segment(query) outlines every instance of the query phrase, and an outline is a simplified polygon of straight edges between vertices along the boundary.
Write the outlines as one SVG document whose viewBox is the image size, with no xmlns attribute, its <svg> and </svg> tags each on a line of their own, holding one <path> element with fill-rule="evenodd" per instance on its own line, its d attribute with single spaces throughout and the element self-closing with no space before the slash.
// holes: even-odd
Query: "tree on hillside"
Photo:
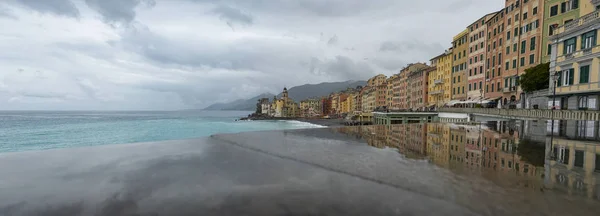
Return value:
<svg viewBox="0 0 600 216">
<path fill-rule="evenodd" d="M 549 63 L 543 63 L 545 64 L 540 64 L 534 67 L 526 69 L 524 74 L 520 78 L 520 84 L 524 92 L 530 92 L 538 90 L 547 89 L 549 86 Z"/>
</svg>

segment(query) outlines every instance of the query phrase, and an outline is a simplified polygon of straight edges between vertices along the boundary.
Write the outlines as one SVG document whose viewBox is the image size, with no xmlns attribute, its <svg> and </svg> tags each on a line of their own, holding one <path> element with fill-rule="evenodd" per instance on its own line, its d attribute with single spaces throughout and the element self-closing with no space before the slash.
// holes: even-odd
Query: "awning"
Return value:
<svg viewBox="0 0 600 216">
<path fill-rule="evenodd" d="M 452 106 L 461 102 L 460 100 L 452 100 L 448 102 L 447 105 Z"/>
</svg>

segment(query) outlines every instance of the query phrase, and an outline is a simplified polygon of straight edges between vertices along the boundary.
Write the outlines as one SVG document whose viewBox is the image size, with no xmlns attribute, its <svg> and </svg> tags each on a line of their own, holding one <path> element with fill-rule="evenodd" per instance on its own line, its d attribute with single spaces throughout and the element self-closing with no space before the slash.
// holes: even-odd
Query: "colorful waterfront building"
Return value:
<svg viewBox="0 0 600 216">
<path fill-rule="evenodd" d="M 453 54 L 453 50 L 454 49 L 450 48 L 443 53 L 435 57 L 430 60 L 432 67 L 436 67 L 436 70 L 429 74 L 428 93 L 428 100 L 429 106 L 434 106 L 439 107 L 443 106 L 451 100 L 451 87 Z"/>
<path fill-rule="evenodd" d="M 512 47 L 508 41 L 504 36 L 506 35 L 512 37 L 511 31 L 506 28 L 505 21 L 505 10 L 502 9 L 491 16 L 486 22 L 486 34 L 485 77 L 485 88 L 484 95 L 485 99 L 499 104 L 503 96 L 502 83 L 504 80 L 502 76 L 506 61 L 510 61 L 507 57 L 505 62 L 503 57 L 512 53 Z M 507 47 L 505 52 L 504 47 Z M 516 64 L 515 60 L 514 64 Z"/>
<path fill-rule="evenodd" d="M 484 99 L 484 88 L 483 86 L 485 81 L 484 68 L 487 54 L 486 50 L 487 40 L 486 42 L 487 28 L 486 22 L 493 17 L 496 13 L 491 13 L 482 17 L 466 28 L 469 30 L 469 47 L 468 56 L 467 93 L 467 99 L 473 101 Z"/>
<path fill-rule="evenodd" d="M 557 33 L 558 26 L 563 25 L 576 19 L 580 17 L 580 9 L 587 6 L 594 7 L 590 4 L 590 0 L 544 0 L 544 7 L 543 14 L 544 18 L 542 36 L 542 63 L 550 62 L 551 46 L 552 42 L 550 39 L 550 37 Z M 580 5 L 580 1 L 584 4 L 585 5 Z"/>
<path fill-rule="evenodd" d="M 430 72 L 436 68 L 432 67 L 423 67 L 419 66 L 419 69 L 414 70 L 409 72 L 407 79 L 408 95 L 407 100 L 408 98 L 408 104 L 409 108 L 414 109 L 418 109 L 422 110 L 427 107 L 428 93 L 427 95 L 428 89 L 428 77 Z"/>
<path fill-rule="evenodd" d="M 466 70 L 467 72 L 467 58 L 468 60 L 467 51 L 469 48 L 468 33 L 469 33 L 468 29 L 465 29 L 461 32 L 453 37 L 453 56 L 452 79 L 452 100 L 467 100 L 466 88 L 465 88 L 467 81 Z"/>
<path fill-rule="evenodd" d="M 399 74 L 398 73 L 399 79 L 398 87 L 399 99 L 399 109 L 408 109 L 415 108 L 411 106 L 413 87 L 410 82 L 411 74 L 414 75 L 413 80 L 422 80 L 422 72 L 420 77 L 419 74 L 413 74 L 413 73 L 424 70 L 429 67 L 424 63 L 411 63 L 401 70 Z M 414 91 L 421 91 L 418 89 L 414 89 Z"/>
<path fill-rule="evenodd" d="M 600 26 L 600 1 L 580 1 L 579 8 L 580 13 L 579 18 L 557 27 L 554 34 L 549 38 L 552 41 L 550 63 L 550 77 L 557 77 L 557 85 L 555 102 L 559 109 L 581 109 L 598 110 L 599 105 L 598 102 L 600 94 L 600 41 L 598 37 Z M 550 79 L 550 87 L 554 86 L 554 79 Z"/>
<path fill-rule="evenodd" d="M 500 65 L 504 64 L 504 70 L 501 76 L 503 80 L 502 90 L 503 94 L 502 106 L 519 108 L 524 107 L 524 100 L 521 100 L 523 93 L 519 85 L 519 77 L 524 74 L 526 69 L 537 65 L 541 63 L 542 45 L 542 40 L 544 5 L 544 1 L 540 0 L 533 1 L 513 0 L 507 0 L 505 3 L 505 14 L 504 18 L 506 26 L 505 32 L 506 36 L 504 49 L 511 52 L 504 55 L 504 59 L 498 56 L 497 59 Z"/>
</svg>

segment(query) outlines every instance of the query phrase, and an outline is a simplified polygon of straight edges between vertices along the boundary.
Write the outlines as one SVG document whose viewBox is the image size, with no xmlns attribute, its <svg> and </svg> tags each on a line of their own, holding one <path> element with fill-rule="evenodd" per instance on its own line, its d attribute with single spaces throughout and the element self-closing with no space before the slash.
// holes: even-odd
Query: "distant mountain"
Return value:
<svg viewBox="0 0 600 216">
<path fill-rule="evenodd" d="M 232 102 L 226 103 L 215 103 L 203 109 L 205 110 L 237 110 L 252 111 L 256 110 L 256 105 L 259 99 L 263 98 L 267 98 L 272 99 L 274 95 L 269 93 L 264 93 L 262 94 L 257 96 L 246 100 L 242 99 L 236 100 Z"/>
<path fill-rule="evenodd" d="M 343 82 L 336 82 L 313 84 L 307 84 L 290 88 L 288 89 L 289 97 L 295 101 L 299 101 L 314 97 L 326 96 L 333 92 L 336 92 L 344 90 L 348 88 L 354 88 L 357 86 L 366 86 L 367 82 L 365 81 L 347 81 Z M 281 96 L 281 92 L 278 96 L 279 97 Z"/>
<path fill-rule="evenodd" d="M 367 82 L 365 81 L 348 81 L 344 82 L 336 82 L 313 84 L 307 84 L 290 88 L 288 90 L 290 98 L 297 102 L 306 99 L 316 97 L 326 96 L 333 92 L 336 92 L 344 90 L 348 88 L 354 88 L 357 86 L 365 86 Z M 243 110 L 254 111 L 256 108 L 256 104 L 260 98 L 269 98 L 271 101 L 274 95 L 269 93 L 264 93 L 257 96 L 246 100 L 242 99 L 236 100 L 232 102 L 226 103 L 215 103 L 203 109 L 206 110 Z M 281 93 L 277 96 L 281 98 Z"/>
</svg>

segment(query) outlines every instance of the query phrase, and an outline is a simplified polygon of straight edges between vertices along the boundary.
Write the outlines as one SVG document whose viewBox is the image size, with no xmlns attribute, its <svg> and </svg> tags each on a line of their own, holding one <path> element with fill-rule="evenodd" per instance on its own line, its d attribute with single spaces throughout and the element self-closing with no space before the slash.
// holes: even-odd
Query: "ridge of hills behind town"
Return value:
<svg viewBox="0 0 600 216">
<path fill-rule="evenodd" d="M 357 81 L 349 80 L 351 81 L 339 82 L 327 82 L 316 84 L 306 84 L 289 88 L 288 87 L 289 97 L 298 102 L 306 99 L 326 96 L 333 92 L 337 92 L 345 90 L 349 88 L 354 88 L 357 86 L 364 86 L 368 83 L 365 81 Z M 251 111 L 255 110 L 257 101 L 262 98 L 268 98 L 271 100 L 275 95 L 271 93 L 264 93 L 248 99 L 240 99 L 226 103 L 216 103 L 206 107 L 204 110 L 238 110 Z M 281 92 L 276 96 L 281 98 Z"/>
</svg>

